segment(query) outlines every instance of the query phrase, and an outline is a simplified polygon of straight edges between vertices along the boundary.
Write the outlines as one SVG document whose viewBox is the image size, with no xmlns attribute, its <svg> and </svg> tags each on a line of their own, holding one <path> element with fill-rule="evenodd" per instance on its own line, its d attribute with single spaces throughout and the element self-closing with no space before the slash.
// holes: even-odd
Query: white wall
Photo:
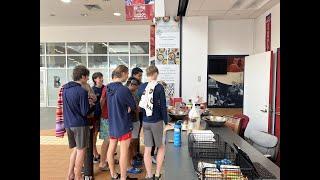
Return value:
<svg viewBox="0 0 320 180">
<path fill-rule="evenodd" d="M 207 66 L 208 44 L 208 17 L 206 16 L 202 17 L 199 16 L 195 17 L 183 17 L 182 34 L 182 98 L 185 100 L 193 98 L 197 95 L 199 95 L 207 99 L 206 95 L 207 93 Z M 201 80 L 197 81 L 200 76 Z"/>
<path fill-rule="evenodd" d="M 244 55 L 253 53 L 253 39 L 254 35 L 253 28 L 253 19 L 246 19 L 242 20 L 209 20 L 209 40 L 208 55 Z"/>
<path fill-rule="evenodd" d="M 265 52 L 265 42 L 266 24 L 265 26 L 266 17 L 270 12 L 271 14 L 271 50 L 275 50 L 275 49 L 280 47 L 280 3 L 278 3 L 278 4 L 274 6 L 269 10 L 264 13 L 254 20 L 254 33 L 255 31 L 254 52 L 255 54 L 263 52 Z"/>
<path fill-rule="evenodd" d="M 119 25 L 117 26 L 62 26 L 54 27 L 50 26 L 46 27 L 40 27 L 40 41 L 43 42 L 84 42 L 89 41 L 93 42 L 95 41 L 99 42 L 104 41 L 145 41 L 149 42 L 149 31 L 150 25 Z"/>
</svg>

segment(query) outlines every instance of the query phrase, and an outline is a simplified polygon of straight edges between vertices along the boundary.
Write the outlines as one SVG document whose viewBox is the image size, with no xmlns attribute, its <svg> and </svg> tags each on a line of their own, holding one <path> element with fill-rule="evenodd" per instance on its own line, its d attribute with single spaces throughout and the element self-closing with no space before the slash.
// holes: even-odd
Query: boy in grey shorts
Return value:
<svg viewBox="0 0 320 180">
<path fill-rule="evenodd" d="M 138 109 L 135 111 L 131 111 L 130 113 L 130 117 L 133 125 L 132 136 L 132 137 L 129 148 L 128 165 L 127 173 L 132 174 L 138 174 L 142 172 L 142 170 L 136 167 L 142 165 L 142 163 L 141 161 L 133 160 L 133 157 L 135 157 L 137 153 L 136 150 L 139 145 L 139 131 L 140 127 L 139 114 Z M 130 77 L 127 82 L 126 84 L 129 89 L 131 92 L 137 105 L 138 105 L 136 94 L 136 92 L 140 83 L 139 82 L 136 78 L 132 77 Z"/>
<path fill-rule="evenodd" d="M 144 142 L 145 146 L 144 153 L 144 161 L 147 173 L 145 179 L 154 179 L 156 180 L 161 179 L 161 169 L 164 158 L 165 152 L 165 146 L 163 136 L 163 124 L 167 125 L 168 117 L 167 113 L 165 92 L 163 86 L 156 81 L 159 72 L 156 66 L 149 66 L 146 71 L 147 72 L 148 82 L 140 85 L 137 95 L 142 97 L 139 104 L 143 113 L 143 122 Z M 157 165 L 155 175 L 152 174 L 152 159 L 151 154 L 152 146 L 156 146 L 158 148 L 157 157 Z"/>
</svg>

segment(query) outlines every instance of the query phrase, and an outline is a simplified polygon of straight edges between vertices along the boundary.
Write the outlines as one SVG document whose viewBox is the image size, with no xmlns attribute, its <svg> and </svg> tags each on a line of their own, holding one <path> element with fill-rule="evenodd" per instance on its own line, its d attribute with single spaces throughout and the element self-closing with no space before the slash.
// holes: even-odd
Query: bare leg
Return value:
<svg viewBox="0 0 320 180">
<path fill-rule="evenodd" d="M 132 168 L 132 165 L 131 165 L 133 161 L 133 157 L 137 154 L 136 150 L 139 142 L 138 143 L 138 139 L 131 139 L 130 146 L 129 146 L 128 161 L 128 169 Z"/>
<path fill-rule="evenodd" d="M 81 170 L 83 166 L 85 156 L 86 148 L 82 148 L 84 149 L 76 149 L 76 155 L 75 168 L 74 172 L 75 170 L 75 180 L 82 180 L 81 171 Z"/>
<path fill-rule="evenodd" d="M 144 150 L 144 162 L 147 173 L 148 178 L 149 177 L 152 177 L 152 164 L 151 151 L 152 147 L 145 147 Z"/>
<path fill-rule="evenodd" d="M 97 157 L 99 154 L 97 150 L 96 142 L 97 140 L 97 135 L 98 133 L 96 129 L 93 135 L 93 151 L 94 157 Z"/>
<path fill-rule="evenodd" d="M 131 139 L 130 137 L 129 139 L 121 141 L 120 144 L 120 160 L 119 165 L 120 163 L 121 180 L 126 180 L 127 173 L 127 169 L 128 155 L 129 147 Z"/>
<path fill-rule="evenodd" d="M 105 138 L 101 147 L 101 157 L 99 167 L 103 168 L 104 167 L 108 164 L 106 164 L 107 157 L 107 153 L 109 145 L 109 140 L 107 137 L 106 140 Z"/>
<path fill-rule="evenodd" d="M 114 160 L 114 153 L 116 149 L 118 141 L 117 139 L 110 139 L 109 146 L 107 153 L 107 158 L 109 166 L 110 172 L 110 174 L 113 178 L 115 175 Z"/>
<path fill-rule="evenodd" d="M 157 163 L 156 172 L 156 176 L 159 176 L 161 171 L 161 168 L 163 163 L 165 152 L 165 145 L 163 144 L 164 145 L 160 145 L 162 146 L 158 148 L 157 153 Z"/>
<path fill-rule="evenodd" d="M 135 148 L 134 143 L 135 143 L 133 138 L 132 140 L 131 138 L 130 146 L 129 144 L 128 159 L 128 165 L 127 163 L 128 169 L 132 168 L 132 164 L 131 166 L 133 158 L 134 154 L 134 151 L 137 150 L 133 148 Z"/>
<path fill-rule="evenodd" d="M 77 153 L 76 148 L 73 148 L 73 150 L 70 156 L 69 168 L 68 173 L 68 180 L 69 180 L 73 179 L 75 175 L 74 172 L 75 162 Z"/>
</svg>

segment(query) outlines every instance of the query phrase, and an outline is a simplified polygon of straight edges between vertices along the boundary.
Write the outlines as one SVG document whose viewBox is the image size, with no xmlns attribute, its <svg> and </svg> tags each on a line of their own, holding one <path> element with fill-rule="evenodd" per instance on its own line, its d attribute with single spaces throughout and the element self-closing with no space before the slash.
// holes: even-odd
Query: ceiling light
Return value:
<svg viewBox="0 0 320 180">
<path fill-rule="evenodd" d="M 85 13 L 81 13 L 81 16 L 87 16 L 89 15 Z"/>
<path fill-rule="evenodd" d="M 60 0 L 65 3 L 70 3 L 72 1 L 70 0 Z"/>
<path fill-rule="evenodd" d="M 114 16 L 121 16 L 121 13 L 117 12 L 113 13 Z"/>
</svg>

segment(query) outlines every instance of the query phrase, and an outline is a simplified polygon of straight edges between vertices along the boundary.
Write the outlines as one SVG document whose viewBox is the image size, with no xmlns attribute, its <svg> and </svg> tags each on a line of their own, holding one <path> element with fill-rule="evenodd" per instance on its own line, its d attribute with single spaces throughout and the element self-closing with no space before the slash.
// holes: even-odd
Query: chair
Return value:
<svg viewBox="0 0 320 180">
<path fill-rule="evenodd" d="M 249 122 L 249 117 L 243 114 L 236 114 L 232 117 L 239 118 L 240 118 L 240 125 L 239 136 L 245 139 L 244 134 L 244 133 Z"/>
<path fill-rule="evenodd" d="M 250 133 L 248 133 L 249 143 L 259 151 L 266 157 L 270 159 L 274 162 L 276 161 L 276 159 L 279 149 L 278 137 L 272 135 L 265 132 L 254 130 L 250 130 Z"/>
</svg>

